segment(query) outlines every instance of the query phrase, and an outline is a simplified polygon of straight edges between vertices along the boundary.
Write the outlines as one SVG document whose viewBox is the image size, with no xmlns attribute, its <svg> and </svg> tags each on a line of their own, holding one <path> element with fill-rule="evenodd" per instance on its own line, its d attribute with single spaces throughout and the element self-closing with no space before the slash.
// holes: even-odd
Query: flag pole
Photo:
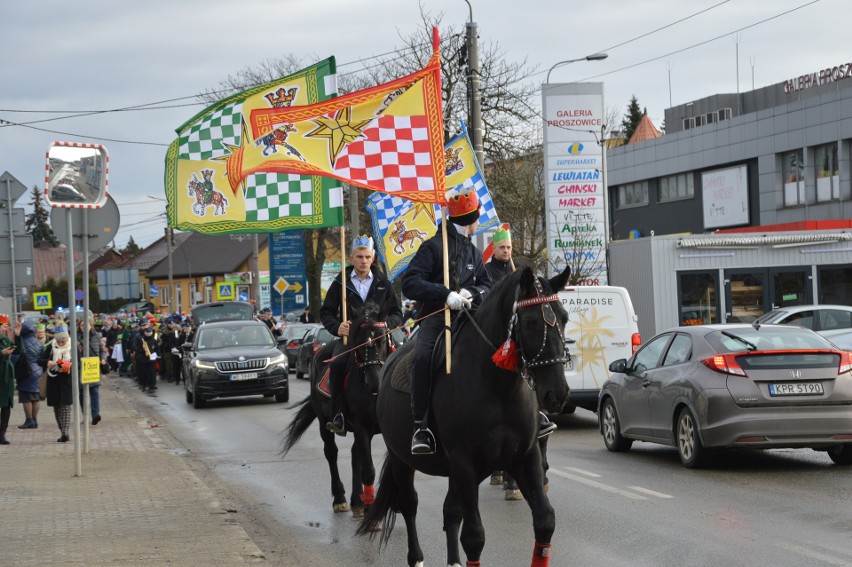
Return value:
<svg viewBox="0 0 852 567">
<path fill-rule="evenodd" d="M 442 237 L 443 255 L 443 271 L 444 285 L 448 290 L 450 287 L 448 252 L 448 241 L 447 228 L 449 221 L 447 211 L 447 207 L 442 207 L 442 227 L 441 231 Z M 451 317 L 449 309 L 445 309 L 444 313 L 445 331 L 445 348 L 446 370 L 447 375 L 451 373 Z"/>
<path fill-rule="evenodd" d="M 341 266 L 342 264 L 341 279 L 341 305 L 342 321 L 344 324 L 347 320 L 347 310 L 346 287 L 346 250 L 345 227 L 345 222 L 340 228 Z M 348 337 L 342 337 L 343 344 L 347 345 Z"/>
</svg>

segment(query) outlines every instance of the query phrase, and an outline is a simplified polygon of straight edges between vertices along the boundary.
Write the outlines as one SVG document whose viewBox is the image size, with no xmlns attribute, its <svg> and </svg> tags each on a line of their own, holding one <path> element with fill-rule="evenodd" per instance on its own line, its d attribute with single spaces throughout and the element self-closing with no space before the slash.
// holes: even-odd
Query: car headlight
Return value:
<svg viewBox="0 0 852 567">
<path fill-rule="evenodd" d="M 286 366 L 288 361 L 286 354 L 281 353 L 271 358 L 270 359 L 268 365 L 282 365 Z"/>
<path fill-rule="evenodd" d="M 202 361 L 196 358 L 192 363 L 196 368 L 202 369 L 206 369 L 215 370 L 215 364 Z"/>
</svg>

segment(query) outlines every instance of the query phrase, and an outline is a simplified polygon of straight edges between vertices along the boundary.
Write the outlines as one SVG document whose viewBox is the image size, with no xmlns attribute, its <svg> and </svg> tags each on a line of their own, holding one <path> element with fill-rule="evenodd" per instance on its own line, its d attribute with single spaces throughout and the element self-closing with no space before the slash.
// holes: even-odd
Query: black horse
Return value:
<svg viewBox="0 0 852 567">
<path fill-rule="evenodd" d="M 365 535 L 381 524 L 384 528 L 380 541 L 386 545 L 393 528 L 396 512 L 401 512 L 408 532 L 408 566 L 424 561 L 415 526 L 418 497 L 413 483 L 415 470 L 432 475 L 449 477 L 449 488 L 443 506 L 448 565 L 460 565 L 459 539 L 470 565 L 478 565 L 485 540 L 478 504 L 478 485 L 495 470 L 506 470 L 515 478 L 532 511 L 535 540 L 533 565 L 548 565 L 551 538 L 555 527 L 555 515 L 544 490 L 542 462 L 537 437 L 540 407 L 551 412 L 559 412 L 569 396 L 564 373 L 565 354 L 563 333 L 567 315 L 554 291 L 564 288 L 570 269 L 549 281 L 537 278 L 528 267 L 498 281 L 470 320 L 453 331 L 452 374 L 445 374 L 443 360 L 436 362 L 428 421 L 437 438 L 436 455 L 413 455 L 409 452 L 412 429 L 409 396 L 405 391 L 414 357 L 414 341 L 410 341 L 389 357 L 382 374 L 377 406 L 379 425 L 389 452 L 383 467 L 375 503 L 369 508 L 356 533 Z M 508 344 L 510 338 L 516 346 L 517 364 L 510 371 L 497 366 L 491 356 Z"/>
<path fill-rule="evenodd" d="M 282 450 L 282 457 L 291 449 L 309 427 L 315 418 L 319 418 L 320 434 L 324 444 L 324 454 L 330 469 L 334 512 L 345 512 L 351 509 L 355 517 L 363 516 L 365 507 L 373 503 L 375 472 L 371 451 L 371 440 L 379 431 L 376 416 L 376 398 L 381 370 L 388 353 L 390 341 L 386 334 L 385 313 L 380 313 L 375 303 L 368 301 L 360 317 L 352 321 L 348 343 L 354 350 L 354 356 L 349 357 L 345 390 L 345 423 L 354 436 L 351 452 L 352 474 L 351 504 L 346 503 L 345 489 L 341 481 L 337 465 L 337 447 L 334 434 L 326 429 L 325 424 L 332 419 L 331 399 L 318 391 L 317 386 L 323 378 L 334 349 L 335 341 L 327 343 L 315 356 L 310 371 L 310 396 L 292 407 L 300 409 L 288 427 Z"/>
</svg>

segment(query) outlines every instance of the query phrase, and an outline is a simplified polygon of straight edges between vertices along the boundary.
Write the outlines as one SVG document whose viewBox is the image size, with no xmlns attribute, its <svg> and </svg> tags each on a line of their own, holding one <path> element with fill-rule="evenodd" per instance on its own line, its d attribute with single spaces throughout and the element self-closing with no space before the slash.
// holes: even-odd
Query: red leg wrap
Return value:
<svg viewBox="0 0 852 567">
<path fill-rule="evenodd" d="M 362 494 L 361 495 L 362 502 L 367 506 L 371 506 L 375 500 L 375 494 L 373 485 L 364 485 Z"/>
<path fill-rule="evenodd" d="M 481 565 L 479 560 L 475 561 L 471 561 L 469 560 L 467 561 L 466 562 L 466 567 L 480 567 L 480 565 Z"/>
<path fill-rule="evenodd" d="M 536 541 L 534 548 L 531 565 L 531 567 L 549 567 L 550 563 L 549 563 L 552 547 L 548 542 L 547 544 Z"/>
</svg>

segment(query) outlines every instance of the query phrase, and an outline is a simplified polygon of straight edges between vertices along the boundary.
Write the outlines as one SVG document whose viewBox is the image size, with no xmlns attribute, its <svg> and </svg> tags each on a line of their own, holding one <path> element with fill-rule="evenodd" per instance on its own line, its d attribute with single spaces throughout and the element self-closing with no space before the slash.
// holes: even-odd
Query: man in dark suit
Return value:
<svg viewBox="0 0 852 567">
<path fill-rule="evenodd" d="M 351 265 L 346 268 L 346 321 L 342 315 L 342 297 L 341 274 L 337 275 L 328 290 L 320 311 L 321 322 L 326 329 L 335 336 L 348 337 L 350 328 L 350 320 L 359 317 L 366 303 L 372 300 L 378 307 L 380 312 L 387 313 L 387 328 L 396 328 L 403 322 L 399 301 L 387 277 L 375 268 L 373 261 L 375 257 L 373 239 L 367 236 L 360 236 L 354 240 L 350 255 Z M 344 345 L 342 341 L 338 341 L 334 350 L 334 356 L 339 356 L 330 363 L 329 385 L 332 396 L 332 421 L 325 424 L 326 428 L 341 436 L 346 434 L 345 422 L 342 410 L 344 393 L 344 382 L 347 364 L 351 353 L 341 353 L 356 345 Z"/>
</svg>

